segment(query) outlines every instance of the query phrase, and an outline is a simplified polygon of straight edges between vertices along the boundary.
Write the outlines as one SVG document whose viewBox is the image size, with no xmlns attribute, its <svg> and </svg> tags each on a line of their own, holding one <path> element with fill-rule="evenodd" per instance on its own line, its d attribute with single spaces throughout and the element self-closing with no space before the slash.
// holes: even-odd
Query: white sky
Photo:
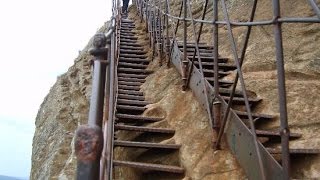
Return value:
<svg viewBox="0 0 320 180">
<path fill-rule="evenodd" d="M 34 130 L 34 122 L 39 107 L 50 88 L 56 80 L 57 76 L 65 72 L 73 64 L 73 60 L 77 57 L 79 50 L 82 50 L 89 40 L 103 23 L 111 18 L 111 0 L 10 0 L 6 1 L 2 0 L 0 4 L 0 85 L 0 175 L 4 175 L 20 177 L 28 177 L 31 166 L 31 161 L 32 141 Z"/>
</svg>

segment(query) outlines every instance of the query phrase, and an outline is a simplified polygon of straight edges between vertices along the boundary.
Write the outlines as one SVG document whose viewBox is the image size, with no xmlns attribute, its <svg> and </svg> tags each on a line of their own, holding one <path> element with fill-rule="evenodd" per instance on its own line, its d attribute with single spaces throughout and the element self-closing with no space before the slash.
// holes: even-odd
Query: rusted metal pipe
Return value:
<svg viewBox="0 0 320 180">
<path fill-rule="evenodd" d="M 166 49 L 165 48 L 166 52 L 168 62 L 171 62 L 169 61 L 170 47 L 169 32 L 169 20 L 168 16 L 166 15 L 164 15 L 165 19 L 166 35 L 166 47 L 165 45 Z M 165 5 L 166 9 L 166 13 L 168 14 L 169 13 L 168 0 L 166 0 L 166 4 Z M 167 64 L 168 66 L 168 63 Z"/>
<path fill-rule="evenodd" d="M 99 178 L 99 163 L 103 144 L 102 131 L 101 129 L 103 116 L 104 94 L 106 76 L 106 61 L 108 54 L 106 46 L 106 37 L 103 33 L 99 33 L 94 36 L 93 44 L 93 48 L 89 50 L 90 54 L 94 56 L 93 65 L 92 91 L 91 95 L 89 112 L 88 125 L 83 125 L 78 128 L 76 134 L 76 140 L 75 147 L 77 159 L 77 179 L 81 180 L 86 178 L 93 179 Z"/>
<path fill-rule="evenodd" d="M 102 131 L 100 127 L 99 126 L 90 124 L 91 125 L 82 125 L 78 128 L 76 132 L 75 145 L 75 152 L 77 159 L 77 168 L 76 179 L 79 180 L 84 180 L 99 179 L 99 163 L 103 144 Z"/>
<path fill-rule="evenodd" d="M 221 115 L 220 117 L 221 111 L 221 103 L 218 98 L 220 96 L 219 91 L 219 80 L 218 78 L 219 74 L 218 69 L 219 71 L 218 62 L 218 25 L 215 23 L 213 25 L 213 43 L 214 49 L 213 54 L 214 60 L 213 58 L 214 63 L 213 67 L 214 71 L 214 94 L 213 111 L 214 117 L 213 128 L 217 131 L 220 126 L 221 122 Z M 218 0 L 214 0 L 213 5 L 213 21 L 216 22 L 218 19 Z"/>
<path fill-rule="evenodd" d="M 282 165 L 284 172 L 284 179 L 290 179 L 290 165 L 289 142 L 289 138 L 290 132 L 288 124 L 287 115 L 287 109 L 286 92 L 285 79 L 284 60 L 283 53 L 282 34 L 281 23 L 279 22 L 274 24 L 274 33 L 276 52 L 277 77 L 278 81 L 279 106 L 280 114 L 280 129 L 281 139 L 282 155 L 281 153 L 282 161 Z M 281 16 L 280 11 L 280 4 L 279 0 L 274 0 L 272 1 L 273 9 L 273 14 L 276 19 L 280 17 Z"/>
<path fill-rule="evenodd" d="M 183 24 L 183 52 L 182 69 L 182 76 L 183 84 L 182 89 L 185 90 L 187 89 L 187 76 L 188 62 L 189 62 L 187 58 L 187 20 L 186 22 L 187 14 L 187 0 L 183 0 L 184 13 Z"/>
</svg>

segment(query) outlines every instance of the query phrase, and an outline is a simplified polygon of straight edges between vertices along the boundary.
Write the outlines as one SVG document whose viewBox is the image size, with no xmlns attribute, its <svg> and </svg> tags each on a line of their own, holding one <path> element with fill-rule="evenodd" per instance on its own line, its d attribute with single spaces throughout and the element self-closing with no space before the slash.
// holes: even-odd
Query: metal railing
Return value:
<svg viewBox="0 0 320 180">
<path fill-rule="evenodd" d="M 93 48 L 90 49 L 90 54 L 94 56 L 92 63 L 93 67 L 92 72 L 93 76 L 92 81 L 92 88 L 89 113 L 88 124 L 82 125 L 78 128 L 76 133 L 75 148 L 77 159 L 77 180 L 100 179 L 112 179 L 113 135 L 113 123 L 114 118 L 116 90 L 117 86 L 115 86 L 116 82 L 116 61 L 118 54 L 117 30 L 120 17 L 120 1 L 112 0 L 112 15 L 109 28 L 107 33 L 98 33 L 94 36 L 93 43 Z"/>
<path fill-rule="evenodd" d="M 212 25 L 213 29 L 213 44 L 214 49 L 212 55 L 215 59 L 214 64 L 214 102 L 211 104 L 208 97 L 206 84 L 204 82 L 203 91 L 207 100 L 206 107 L 211 125 L 213 129 L 219 132 L 215 146 L 218 150 L 230 112 L 238 82 L 240 82 L 241 91 L 245 101 L 245 105 L 249 120 L 250 130 L 253 136 L 253 142 L 258 159 L 261 179 L 266 179 L 266 174 L 262 158 L 260 152 L 255 128 L 254 121 L 249 103 L 248 97 L 241 67 L 245 59 L 246 52 L 251 32 L 252 26 L 264 26 L 269 25 L 274 27 L 274 34 L 276 53 L 278 89 L 279 98 L 280 126 L 282 157 L 283 179 L 290 179 L 289 137 L 290 133 L 288 124 L 285 80 L 284 61 L 282 39 L 282 32 L 281 25 L 285 23 L 320 23 L 320 11 L 318 6 L 314 0 L 307 0 L 316 16 L 314 17 L 281 17 L 280 10 L 280 0 L 272 0 L 273 19 L 268 20 L 258 21 L 254 21 L 258 1 L 254 0 L 252 6 L 249 19 L 245 22 L 237 22 L 230 20 L 225 0 L 220 0 L 222 12 L 224 20 L 218 20 L 219 0 L 213 0 L 213 20 L 204 20 L 206 15 L 208 0 L 205 1 L 204 8 L 201 19 L 194 19 L 192 16 L 190 0 L 182 0 L 179 16 L 175 16 L 170 13 L 170 4 L 168 0 L 148 0 L 137 0 L 136 3 L 140 15 L 145 18 L 151 39 L 157 39 L 161 40 L 166 39 L 166 49 L 162 45 L 165 41 L 159 42 L 157 40 L 159 51 L 153 48 L 153 52 L 158 51 L 161 63 L 162 52 L 171 53 L 169 50 L 169 39 L 171 39 L 171 49 L 177 38 L 178 27 L 182 20 L 183 36 L 182 34 L 183 44 L 183 49 L 182 51 L 183 57 L 180 62 L 181 73 L 184 84 L 182 89 L 186 89 L 189 84 L 194 61 L 196 56 L 198 57 L 199 69 L 202 79 L 204 79 L 204 74 L 200 57 L 199 48 L 199 41 L 201 36 L 203 24 Z M 218 47 L 219 43 L 218 41 L 219 37 L 218 26 L 226 26 L 227 32 L 234 60 L 237 68 L 237 72 L 227 106 L 221 122 L 221 97 L 219 93 L 218 72 L 218 61 L 219 51 Z M 243 26 L 247 27 L 240 55 L 232 31 L 232 27 Z M 188 42 L 187 35 L 187 23 L 191 23 L 193 42 L 195 46 L 195 50 L 190 64 L 187 55 L 187 46 Z M 160 23 L 162 18 L 164 18 L 166 33 L 161 35 L 162 27 L 158 28 L 157 24 Z M 196 34 L 195 23 L 200 23 L 199 33 Z M 171 26 L 171 34 L 169 34 L 169 21 L 177 26 Z M 158 13 L 158 18 L 154 16 Z"/>
</svg>

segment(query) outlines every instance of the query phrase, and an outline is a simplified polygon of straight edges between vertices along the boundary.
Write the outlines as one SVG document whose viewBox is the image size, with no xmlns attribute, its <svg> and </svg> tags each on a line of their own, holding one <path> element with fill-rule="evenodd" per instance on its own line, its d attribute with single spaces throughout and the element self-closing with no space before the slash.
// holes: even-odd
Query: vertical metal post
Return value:
<svg viewBox="0 0 320 180">
<path fill-rule="evenodd" d="M 145 16 L 146 20 L 145 24 L 146 23 L 145 25 L 146 27 L 146 32 L 148 32 L 150 28 L 149 27 L 149 23 L 148 25 L 149 19 L 149 10 L 148 6 L 149 6 L 148 2 L 146 2 L 146 18 Z"/>
<path fill-rule="evenodd" d="M 273 12 L 275 20 L 274 27 L 275 42 L 276 52 L 277 76 L 278 82 L 279 106 L 280 112 L 280 132 L 281 136 L 282 158 L 282 165 L 284 172 L 284 179 L 290 179 L 290 164 L 289 143 L 289 137 L 290 133 L 288 125 L 287 116 L 287 109 L 286 94 L 285 79 L 284 58 L 283 53 L 282 34 L 281 23 L 276 20 L 281 17 L 280 10 L 280 4 L 279 0 L 274 0 L 272 1 L 273 7 Z"/>
<path fill-rule="evenodd" d="M 100 159 L 103 146 L 102 123 L 103 116 L 104 94 L 106 74 L 106 61 L 108 54 L 108 50 L 109 49 L 105 48 L 106 44 L 106 38 L 104 34 L 99 33 L 94 36 L 93 44 L 94 48 L 90 50 L 90 54 L 94 56 L 93 65 L 92 91 L 91 96 L 88 123 L 87 125 L 82 125 L 77 129 L 75 141 L 75 149 L 77 160 L 77 180 L 95 179 L 99 179 L 100 163 Z"/>
<path fill-rule="evenodd" d="M 158 12 L 159 24 L 158 23 L 159 29 L 159 51 L 158 49 L 160 61 L 158 62 L 160 62 L 160 66 L 162 65 L 163 49 L 163 42 L 164 40 L 162 30 L 163 30 L 162 15 L 162 4 L 161 0 L 159 0 L 159 8 Z"/>
<path fill-rule="evenodd" d="M 110 72 L 111 67 L 110 62 L 112 61 L 111 57 L 112 57 L 114 53 L 111 48 L 111 43 L 109 38 L 106 46 L 108 49 L 108 64 L 106 70 L 106 76 L 105 101 L 105 109 L 104 120 L 105 118 L 104 127 L 104 137 L 104 143 L 107 144 L 110 139 L 108 132 L 107 126 L 112 120 L 109 119 L 109 114 L 113 114 L 111 110 L 110 112 L 110 104 L 109 104 L 112 98 L 113 98 L 110 93 L 112 91 L 111 89 L 113 85 L 113 81 L 111 79 L 111 70 Z M 108 159 L 109 161 L 108 154 L 108 150 L 106 145 L 104 149 L 102 155 L 101 163 L 99 163 L 103 165 L 100 168 L 100 178 L 101 180 L 104 176 L 104 179 L 108 180 L 108 169 L 105 169 L 108 164 Z M 107 170 L 107 175 L 105 175 L 105 173 Z M 112 81 L 112 85 L 111 83 Z M 111 88 L 110 86 L 111 84 Z"/>
<path fill-rule="evenodd" d="M 218 0 L 214 0 L 213 5 L 213 43 L 214 49 L 213 54 L 214 60 L 213 58 L 214 64 L 214 96 L 215 98 L 213 104 L 213 109 L 214 119 L 213 128 L 217 130 L 220 126 L 221 116 L 220 117 L 221 111 L 221 101 L 220 103 L 218 99 L 219 93 L 219 79 L 218 68 L 219 70 L 218 63 L 218 25 L 216 22 L 218 19 Z"/>
<path fill-rule="evenodd" d="M 168 0 L 166 0 L 166 5 L 165 3 L 166 7 L 166 12 L 165 19 L 166 35 L 166 52 L 168 59 L 169 62 L 169 51 L 170 47 L 169 32 L 169 15 L 168 17 L 169 12 L 168 8 L 169 4 L 168 5 Z"/>
<path fill-rule="evenodd" d="M 182 79 L 184 84 L 183 85 L 183 90 L 186 90 L 187 86 L 187 71 L 188 67 L 187 50 L 187 20 L 186 22 L 187 14 L 187 0 L 183 0 L 184 11 L 183 22 L 184 27 L 183 30 L 183 53 L 182 70 Z"/>
</svg>

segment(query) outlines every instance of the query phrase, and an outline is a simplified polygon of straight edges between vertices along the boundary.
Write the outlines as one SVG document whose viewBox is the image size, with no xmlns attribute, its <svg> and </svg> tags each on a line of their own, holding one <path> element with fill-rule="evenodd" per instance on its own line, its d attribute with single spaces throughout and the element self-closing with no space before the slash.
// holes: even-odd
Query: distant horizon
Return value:
<svg viewBox="0 0 320 180">
<path fill-rule="evenodd" d="M 17 177 L 2 175 L 0 173 L 0 180 L 29 180 L 29 177 Z"/>
</svg>

